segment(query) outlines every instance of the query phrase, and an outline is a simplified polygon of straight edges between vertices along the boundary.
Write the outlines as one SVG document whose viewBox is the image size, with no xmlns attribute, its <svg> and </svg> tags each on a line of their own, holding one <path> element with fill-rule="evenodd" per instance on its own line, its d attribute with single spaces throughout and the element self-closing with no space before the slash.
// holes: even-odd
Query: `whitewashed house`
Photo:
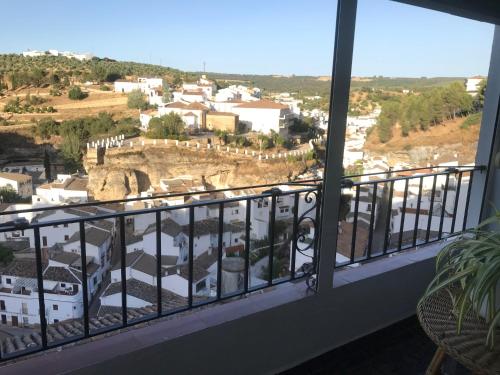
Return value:
<svg viewBox="0 0 500 375">
<path fill-rule="evenodd" d="M 157 89 L 163 87 L 163 79 L 156 77 L 140 77 L 135 81 L 129 81 L 121 79 L 114 82 L 114 91 L 122 93 L 129 93 L 135 90 L 139 90 L 145 94 L 149 94 L 148 93 L 150 89 Z"/>
<path fill-rule="evenodd" d="M 486 79 L 485 77 L 479 76 L 476 76 L 468 78 L 465 81 L 465 86 L 466 92 L 473 96 L 477 94 L 479 85 L 482 81 Z"/>
<path fill-rule="evenodd" d="M 238 114 L 240 122 L 245 123 L 249 129 L 256 132 L 260 132 L 264 134 L 271 134 L 271 130 L 277 133 L 287 133 L 288 128 L 291 117 L 291 112 L 288 106 L 268 100 L 260 100 L 256 101 L 243 103 L 233 107 L 232 112 Z"/>
<path fill-rule="evenodd" d="M 43 184 L 36 188 L 36 194 L 32 196 L 32 201 L 33 205 L 53 204 L 54 205 L 68 203 L 83 203 L 88 201 L 89 195 L 87 190 L 88 178 L 71 175 L 58 174 L 56 180 L 50 183 Z"/>
<path fill-rule="evenodd" d="M 209 108 L 202 104 L 198 102 L 194 102 L 184 103 L 180 101 L 176 101 L 158 107 L 158 117 L 172 113 L 178 114 L 182 118 L 185 123 L 187 128 L 191 130 L 205 128 L 206 124 L 206 113 L 208 112 Z"/>
<path fill-rule="evenodd" d="M 4 188 L 11 189 L 17 193 L 20 196 L 24 198 L 30 197 L 33 193 L 32 177 L 28 175 L 17 173 L 4 172 L 0 172 L 0 188 Z"/>
<path fill-rule="evenodd" d="M 108 231 L 94 227 L 90 227 L 85 230 L 86 255 L 92 259 L 92 262 L 98 265 L 98 269 L 92 279 L 92 286 L 97 288 L 101 284 L 103 279 L 110 267 L 111 263 L 112 241 L 113 237 Z M 73 235 L 67 242 L 62 245 L 63 251 L 81 255 L 80 236 L 79 232 Z"/>
<path fill-rule="evenodd" d="M 35 259 L 15 259 L 8 264 L 0 267 L 0 316 L 1 324 L 8 324 L 14 326 L 28 326 L 40 323 L 37 276 Z M 66 268 L 49 265 L 43 271 L 44 277 L 43 281 L 46 318 L 48 323 L 56 323 L 64 320 L 81 318 L 83 314 L 83 307 L 81 281 L 77 274 Z"/>
</svg>

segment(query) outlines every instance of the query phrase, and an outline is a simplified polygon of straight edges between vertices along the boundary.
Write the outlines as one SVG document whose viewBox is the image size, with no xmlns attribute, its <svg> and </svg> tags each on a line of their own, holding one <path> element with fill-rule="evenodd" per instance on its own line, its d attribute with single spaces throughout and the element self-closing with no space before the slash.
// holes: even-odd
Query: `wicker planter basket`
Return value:
<svg viewBox="0 0 500 375">
<path fill-rule="evenodd" d="M 456 318 L 452 313 L 452 304 L 451 299 L 447 292 L 443 290 L 432 295 L 417 306 L 417 313 L 421 326 L 434 343 L 445 350 L 446 353 L 476 374 L 500 374 L 500 328 L 496 329 L 495 347 L 492 351 L 485 345 L 487 333 L 487 326 L 485 322 L 482 318 L 478 318 L 470 311 L 464 319 L 461 335 L 457 335 L 457 323 Z"/>
</svg>

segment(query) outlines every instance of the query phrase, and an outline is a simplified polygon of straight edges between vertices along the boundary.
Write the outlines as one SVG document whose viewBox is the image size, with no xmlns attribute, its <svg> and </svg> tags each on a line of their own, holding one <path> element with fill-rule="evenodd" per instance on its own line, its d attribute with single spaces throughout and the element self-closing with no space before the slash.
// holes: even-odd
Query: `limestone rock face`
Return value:
<svg viewBox="0 0 500 375">
<path fill-rule="evenodd" d="M 92 196 L 98 200 L 108 200 L 122 198 L 130 194 L 138 194 L 138 182 L 135 170 L 112 168 L 102 166 L 104 167 L 100 167 L 89 169 L 89 189 Z"/>
<path fill-rule="evenodd" d="M 97 165 L 90 159 L 83 161 L 89 176 L 89 190 L 97 200 L 119 199 L 128 194 L 137 194 L 150 188 L 159 186 L 160 179 L 180 177 L 188 175 L 199 181 L 203 181 L 211 185 L 215 188 L 219 188 L 289 181 L 305 171 L 307 167 L 306 162 L 289 161 L 285 159 L 265 162 L 260 162 L 254 158 L 230 155 L 213 152 L 204 152 L 173 147 L 169 148 L 152 147 L 144 148 L 140 151 L 128 151 L 124 149 L 107 149 L 103 165 Z"/>
</svg>

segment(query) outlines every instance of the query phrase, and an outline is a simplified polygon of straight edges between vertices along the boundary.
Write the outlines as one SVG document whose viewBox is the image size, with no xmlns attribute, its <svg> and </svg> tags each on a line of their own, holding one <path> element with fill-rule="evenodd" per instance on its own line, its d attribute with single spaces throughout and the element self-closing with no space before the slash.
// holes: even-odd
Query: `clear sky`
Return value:
<svg viewBox="0 0 500 375">
<path fill-rule="evenodd" d="M 318 75 L 330 75 L 336 6 L 336 0 L 251 0 L 217 0 L 212 2 L 204 0 L 48 0 L 4 0 L 2 4 L 0 43 L 0 53 L 19 53 L 27 49 L 53 49 L 92 53 L 96 56 L 158 64 L 190 71 L 201 71 L 205 60 L 207 71 L 233 73 Z M 383 0 L 359 0 L 353 67 L 353 75 L 364 76 L 380 75 L 389 76 L 467 76 L 487 73 L 493 30 L 491 25 Z"/>
</svg>

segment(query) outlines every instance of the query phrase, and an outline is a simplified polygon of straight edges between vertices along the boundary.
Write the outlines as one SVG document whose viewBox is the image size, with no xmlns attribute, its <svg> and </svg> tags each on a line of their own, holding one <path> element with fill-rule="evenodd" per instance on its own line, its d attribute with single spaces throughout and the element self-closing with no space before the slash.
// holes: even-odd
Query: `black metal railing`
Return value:
<svg viewBox="0 0 500 375">
<path fill-rule="evenodd" d="M 474 174 L 485 169 L 480 166 L 437 166 L 351 176 L 343 181 L 343 194 L 350 199 L 349 212 L 339 224 L 339 241 L 337 245 L 337 254 L 336 267 L 340 267 L 360 263 L 415 247 L 450 238 L 459 234 L 469 227 L 467 220 L 471 190 Z M 353 178 L 364 178 L 354 182 Z M 360 208 L 363 200 L 363 209 Z M 439 192 L 439 203 L 437 198 Z"/>
<path fill-rule="evenodd" d="M 189 203 L 169 206 L 161 205 L 153 208 L 113 212 L 99 212 L 98 214 L 60 220 L 27 220 L 17 219 L 0 225 L 0 233 L 14 231 L 33 232 L 36 282 L 39 306 L 39 323 L 30 325 L 34 332 L 0 342 L 1 360 L 6 360 L 91 337 L 109 331 L 189 310 L 194 308 L 240 296 L 287 282 L 302 279 L 311 279 L 316 271 L 319 226 L 309 238 L 307 233 L 311 233 L 311 226 L 318 226 L 322 184 L 318 181 L 310 180 L 296 183 L 259 185 L 239 188 L 176 194 L 166 194 L 150 197 L 39 208 L 0 213 L 0 216 L 74 209 L 143 200 L 160 200 L 166 198 L 212 193 L 219 193 L 231 190 L 262 189 L 260 193 L 218 199 L 194 201 Z M 54 303 L 53 295 L 50 299 L 51 306 L 47 306 L 47 288 L 43 288 L 46 281 L 45 273 L 52 249 L 45 248 L 41 240 L 42 233 L 47 227 L 52 231 L 67 228 L 76 223 L 79 229 L 79 251 L 82 261 L 78 269 L 81 273 L 81 283 L 82 293 L 73 294 L 81 299 L 82 308 L 81 316 L 68 320 L 56 322 L 48 319 L 48 312 Z M 117 231 L 116 242 L 111 245 L 118 251 L 114 258 L 119 266 L 121 306 L 112 313 L 91 316 L 91 309 L 105 290 L 90 292 L 92 282 L 90 278 L 86 260 L 88 255 L 90 239 L 86 237 L 87 224 L 100 220 L 113 220 Z M 133 290 L 129 290 L 128 261 L 127 240 L 129 233 L 127 218 L 137 218 L 143 215 L 154 215 L 155 243 L 154 249 L 149 249 L 155 255 L 154 280 L 151 286 L 156 288 L 155 297 L 149 309 L 130 307 L 130 296 L 138 297 Z M 164 283 L 166 272 L 161 263 L 165 246 L 162 242 L 162 234 L 165 217 L 181 210 L 187 211 L 187 262 L 180 261 L 176 266 L 180 269 L 187 268 L 187 296 L 174 296 L 166 292 Z M 215 294 L 208 285 L 208 295 L 200 295 L 195 287 L 198 258 L 195 253 L 196 241 L 199 235 L 195 230 L 199 223 L 194 211 L 203 208 L 218 207 L 217 230 L 209 235 L 217 239 L 217 245 L 209 249 L 217 252 Z M 224 215 L 225 207 L 238 203 L 244 210 L 242 227 L 244 252 L 238 256 L 242 258 L 241 285 L 229 293 L 223 293 L 223 257 L 232 255 L 224 252 L 228 245 L 224 243 L 226 221 Z M 268 224 L 267 236 L 260 240 L 258 260 L 267 274 L 256 278 L 262 282 L 255 282 L 250 259 L 253 255 L 252 222 L 252 202 L 266 201 L 264 216 Z M 290 216 L 284 220 L 278 217 L 278 200 L 288 199 Z M 300 252 L 309 258 L 296 265 L 296 256 Z M 278 222 L 286 222 L 286 228 L 278 230 Z M 300 246 L 307 237 L 313 245 Z M 291 189 L 279 189 L 284 185 L 288 185 Z M 175 305 L 168 298 L 176 299 Z M 285 240 L 277 238 L 284 235 Z"/>
<path fill-rule="evenodd" d="M 39 306 L 39 322 L 34 327 L 38 331 L 0 341 L 1 361 L 84 339 L 103 333 L 233 298 L 294 280 L 305 279 L 309 288 L 315 289 L 319 252 L 319 240 L 322 227 L 320 210 L 323 192 L 321 180 L 307 180 L 292 183 L 259 185 L 199 192 L 160 195 L 102 202 L 92 202 L 5 212 L 0 212 L 0 216 L 45 212 L 132 203 L 138 201 L 158 201 L 152 208 L 110 212 L 101 211 L 94 215 L 60 220 L 14 220 L 0 225 L 0 234 L 11 231 L 33 232 L 35 275 Z M 467 216 L 472 180 L 481 167 L 432 167 L 390 172 L 347 176 L 342 181 L 344 200 L 348 205 L 345 216 L 338 224 L 339 236 L 336 267 L 360 263 L 454 236 L 468 227 Z M 75 298 L 81 296 L 81 313 L 72 319 L 58 322 L 47 316 L 50 308 L 46 303 L 45 272 L 51 251 L 41 240 L 41 232 L 56 225 L 65 228 L 77 223 L 79 231 L 78 242 L 82 265 L 78 268 L 82 293 L 74 293 Z M 99 300 L 111 287 L 112 281 L 98 290 L 89 277 L 92 270 L 87 267 L 90 239 L 86 237 L 87 224 L 100 220 L 112 220 L 117 234 L 111 242 L 111 257 L 120 281 L 115 293 L 121 294 L 119 305 L 96 315 L 96 305 L 102 310 Z M 149 273 L 154 280 L 144 288 L 144 293 L 153 288 L 146 307 L 132 307 L 130 297 L 137 297 L 137 286 L 128 279 L 129 255 L 135 249 L 128 249 L 127 239 L 132 237 L 129 219 L 148 216 L 153 218 L 151 224 L 154 241 L 147 250 L 154 259 L 154 267 L 143 266 L 140 272 Z M 235 278 L 237 287 L 229 288 L 225 283 L 224 260 L 234 255 L 228 251 L 232 244 L 225 243 L 227 225 L 231 224 L 224 209 L 237 204 L 240 209 L 241 231 L 242 249 L 237 256 L 242 265 Z M 167 218 L 183 211 L 185 224 L 178 226 L 184 237 L 178 241 L 179 259 L 175 265 L 163 266 L 162 259 L 165 254 L 164 231 L 170 233 L 169 224 L 164 228 Z M 204 280 L 199 277 L 207 273 L 207 264 L 200 266 L 201 258 L 197 242 L 200 237 L 198 210 L 214 207 L 218 214 L 210 223 L 214 224 L 209 231 L 210 244 L 203 256 L 214 260 L 215 267 Z M 166 200 L 171 198 L 249 190 L 255 190 L 245 195 L 194 201 L 182 204 L 165 205 Z M 171 292 L 168 284 L 169 276 L 184 278 L 187 290 Z"/>
</svg>

